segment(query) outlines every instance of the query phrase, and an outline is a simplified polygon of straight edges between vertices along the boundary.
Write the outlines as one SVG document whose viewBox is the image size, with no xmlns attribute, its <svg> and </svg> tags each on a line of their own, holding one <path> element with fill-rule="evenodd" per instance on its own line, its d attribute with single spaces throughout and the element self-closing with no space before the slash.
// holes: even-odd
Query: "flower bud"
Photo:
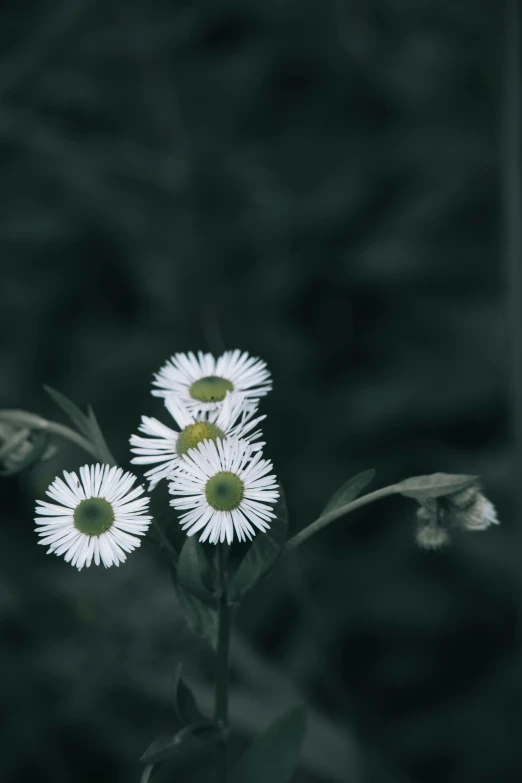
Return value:
<svg viewBox="0 0 522 783">
<path fill-rule="evenodd" d="M 440 523 L 440 519 L 444 517 L 442 510 L 436 502 L 432 502 L 428 505 L 424 504 L 417 510 L 417 515 L 416 541 L 419 546 L 424 549 L 438 549 L 450 543 L 450 537 L 446 529 Z"/>
</svg>

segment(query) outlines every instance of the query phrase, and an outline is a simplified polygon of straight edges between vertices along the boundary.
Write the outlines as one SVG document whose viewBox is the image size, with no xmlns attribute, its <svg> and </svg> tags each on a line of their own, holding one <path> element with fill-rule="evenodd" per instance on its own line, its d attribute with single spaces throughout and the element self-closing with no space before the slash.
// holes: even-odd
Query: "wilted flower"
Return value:
<svg viewBox="0 0 522 783">
<path fill-rule="evenodd" d="M 181 517 L 181 524 L 189 536 L 201 531 L 200 540 L 216 544 L 225 540 L 230 544 L 235 534 L 240 541 L 255 535 L 254 526 L 263 532 L 270 527 L 269 520 L 275 516 L 272 507 L 279 496 L 275 475 L 271 474 L 272 464 L 269 460 L 262 459 L 261 451 L 254 452 L 251 445 L 243 440 L 228 439 L 204 442 L 184 455 L 176 467 L 169 488 L 171 494 L 177 496 L 169 503 L 178 510 L 185 512 Z"/>
<path fill-rule="evenodd" d="M 271 388 L 270 374 L 264 361 L 239 350 L 226 352 L 217 359 L 210 353 L 198 352 L 197 358 L 191 351 L 187 354 L 178 353 L 171 357 L 154 377 L 153 384 L 159 388 L 152 391 L 153 395 L 163 397 L 174 395 L 189 408 L 201 411 L 213 410 L 221 406 L 228 393 L 240 395 L 245 400 L 254 401 L 265 395 Z"/>
<path fill-rule="evenodd" d="M 63 554 L 65 560 L 81 570 L 85 566 L 90 567 L 92 560 L 97 566 L 101 562 L 106 567 L 126 561 L 126 554 L 141 545 L 140 539 L 148 530 L 152 517 L 147 515 L 149 497 L 140 497 L 144 491 L 142 486 L 132 489 L 136 477 L 120 468 L 97 464 L 80 468 L 80 480 L 75 472 L 64 472 L 65 482 L 57 477 L 45 493 L 61 505 L 38 500 L 36 523 L 41 545 L 50 545 L 48 553 Z"/>
<path fill-rule="evenodd" d="M 493 524 L 500 524 L 493 504 L 483 495 L 478 486 L 474 485 L 457 493 L 447 496 L 448 511 L 452 516 L 453 520 L 464 529 L 470 531 L 481 531 L 486 529 Z"/>
<path fill-rule="evenodd" d="M 427 548 L 438 548 L 450 542 L 450 529 L 457 527 L 469 531 L 479 531 L 486 530 L 490 525 L 499 523 L 494 506 L 482 493 L 476 483 L 464 489 L 454 493 L 424 500 L 417 512 L 417 520 L 416 539 L 420 546 Z"/>
<path fill-rule="evenodd" d="M 416 541 L 421 548 L 428 549 L 438 549 L 448 544 L 450 540 L 450 536 L 446 529 L 440 523 L 439 516 L 440 510 L 435 502 L 431 506 L 423 505 L 418 508 L 417 513 Z"/>
<path fill-rule="evenodd" d="M 254 451 L 263 447 L 263 442 L 253 442 L 261 434 L 259 430 L 252 432 L 254 428 L 265 416 L 253 417 L 256 411 L 256 405 L 247 404 L 240 397 L 227 394 L 223 404 L 218 410 L 202 413 L 191 411 L 182 403 L 172 396 L 165 399 L 167 409 L 180 429 L 176 430 L 169 428 L 156 419 L 143 416 L 139 431 L 150 437 L 131 435 L 132 452 L 138 455 L 131 460 L 135 464 L 159 464 L 145 473 L 150 482 L 150 489 L 154 488 L 161 479 L 170 476 L 180 457 L 206 440 L 214 440 L 232 437 L 244 439 L 250 443 Z"/>
</svg>

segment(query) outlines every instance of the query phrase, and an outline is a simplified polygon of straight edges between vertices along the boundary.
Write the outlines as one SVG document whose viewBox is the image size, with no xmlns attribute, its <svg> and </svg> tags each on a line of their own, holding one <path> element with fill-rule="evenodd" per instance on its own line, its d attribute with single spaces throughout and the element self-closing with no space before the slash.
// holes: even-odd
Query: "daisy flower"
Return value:
<svg viewBox="0 0 522 783">
<path fill-rule="evenodd" d="M 224 439 L 229 436 L 244 439 L 250 443 L 261 434 L 260 430 L 252 432 L 254 428 L 266 415 L 253 418 L 256 411 L 256 405 L 246 405 L 244 399 L 227 395 L 220 409 L 206 413 L 198 413 L 189 409 L 173 396 L 165 398 L 165 404 L 179 430 L 172 429 L 154 418 L 143 416 L 139 431 L 149 437 L 132 435 L 130 439 L 131 451 L 137 455 L 131 461 L 135 464 L 158 464 L 144 474 L 150 483 L 148 488 L 152 490 L 162 478 L 169 477 L 181 456 L 205 440 Z M 263 442 L 251 443 L 253 451 L 262 448 Z"/>
<path fill-rule="evenodd" d="M 37 501 L 36 513 L 41 515 L 35 518 L 37 534 L 41 537 L 39 544 L 49 545 L 48 554 L 64 555 L 64 559 L 81 570 L 84 566 L 89 567 L 92 561 L 98 566 L 101 562 L 106 568 L 126 561 L 126 552 L 130 552 L 141 544 L 139 536 L 144 536 L 153 517 L 147 515 L 149 497 L 140 497 L 144 491 L 142 486 L 132 489 L 136 477 L 130 473 L 124 473 L 121 468 L 98 464 L 79 468 L 80 479 L 75 472 L 68 473 L 64 471 L 65 482 L 57 477 L 45 493 L 57 503 Z"/>
<path fill-rule="evenodd" d="M 187 354 L 177 353 L 171 357 L 154 377 L 153 385 L 160 387 L 152 391 L 153 395 L 163 397 L 174 394 L 190 408 L 202 411 L 214 410 L 224 401 L 227 393 L 238 394 L 248 400 L 257 400 L 271 389 L 270 374 L 264 361 L 239 350 L 226 352 L 217 359 L 210 353 L 198 352 L 197 358 L 191 351 Z"/>
<path fill-rule="evenodd" d="M 240 541 L 253 538 L 256 528 L 264 532 L 270 527 L 269 520 L 275 517 L 272 507 L 276 502 L 279 494 L 275 476 L 271 472 L 273 463 L 262 458 L 261 450 L 254 452 L 251 445 L 244 440 L 228 439 L 229 440 L 205 441 L 182 457 L 175 470 L 169 488 L 170 493 L 175 496 L 169 503 L 176 509 L 183 512 L 179 523 L 189 536 L 200 532 L 200 541 L 208 541 L 215 544 L 226 541 L 230 544 L 235 534 Z"/>
</svg>

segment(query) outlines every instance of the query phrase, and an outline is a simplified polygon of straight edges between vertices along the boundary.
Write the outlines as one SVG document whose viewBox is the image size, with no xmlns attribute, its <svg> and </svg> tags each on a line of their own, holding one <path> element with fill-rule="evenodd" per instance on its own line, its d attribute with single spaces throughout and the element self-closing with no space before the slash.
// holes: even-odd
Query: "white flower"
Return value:
<svg viewBox="0 0 522 783">
<path fill-rule="evenodd" d="M 181 456 L 205 440 L 223 439 L 230 437 L 245 439 L 251 444 L 254 451 L 263 447 L 262 442 L 250 443 L 262 434 L 259 430 L 252 432 L 254 428 L 265 416 L 253 417 L 256 411 L 256 405 L 246 403 L 241 398 L 228 394 L 220 409 L 206 413 L 193 412 L 172 396 L 165 399 L 165 405 L 181 431 L 172 429 L 153 418 L 143 416 L 139 431 L 150 437 L 132 435 L 130 439 L 131 451 L 138 455 L 131 460 L 134 464 L 158 464 L 144 474 L 150 482 L 149 489 L 153 489 L 161 479 L 169 477 Z"/>
<path fill-rule="evenodd" d="M 164 397 L 174 394 L 191 409 L 205 411 L 217 409 L 225 399 L 227 392 L 240 395 L 247 400 L 257 400 L 271 389 L 270 374 L 264 361 L 250 356 L 245 352 L 234 350 L 226 352 L 217 359 L 211 354 L 198 352 L 197 358 L 191 351 L 187 354 L 178 353 L 171 357 L 154 377 L 153 385 L 160 387 L 152 391 L 152 395 Z"/>
<path fill-rule="evenodd" d="M 142 486 L 132 489 L 136 477 L 120 468 L 97 464 L 79 468 L 80 480 L 75 472 L 64 472 L 65 482 L 57 477 L 45 493 L 60 505 L 38 500 L 36 523 L 38 535 L 42 537 L 38 544 L 51 545 L 47 553 L 64 554 L 65 560 L 81 570 L 85 566 L 90 567 L 92 560 L 97 566 L 101 562 L 106 568 L 126 560 L 126 552 L 130 552 L 140 545 L 141 541 L 135 536 L 144 536 L 153 517 L 147 516 L 149 497 L 140 497 L 144 491 Z"/>
<path fill-rule="evenodd" d="M 477 486 L 473 486 L 447 497 L 451 512 L 455 521 L 465 529 L 471 531 L 482 531 L 487 529 L 491 524 L 500 525 L 494 505 L 482 494 Z"/>
<path fill-rule="evenodd" d="M 176 509 L 184 512 L 181 517 L 181 525 L 189 536 L 201 531 L 200 540 L 216 544 L 225 540 L 230 544 L 234 537 L 234 530 L 238 539 L 242 541 L 255 535 L 254 526 L 263 532 L 270 527 L 269 520 L 275 516 L 271 507 L 276 503 L 279 493 L 275 476 L 270 473 L 273 463 L 262 458 L 261 451 L 254 452 L 245 440 L 204 441 L 195 449 L 191 449 L 178 463 L 169 486 L 170 494 L 178 496 L 169 502 Z"/>
</svg>

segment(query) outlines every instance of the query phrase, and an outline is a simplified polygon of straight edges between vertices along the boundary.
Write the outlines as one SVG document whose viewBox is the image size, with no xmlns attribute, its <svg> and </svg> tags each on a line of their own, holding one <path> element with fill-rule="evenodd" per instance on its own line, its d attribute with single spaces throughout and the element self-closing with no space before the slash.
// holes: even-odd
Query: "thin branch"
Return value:
<svg viewBox="0 0 522 783">
<path fill-rule="evenodd" d="M 71 441 L 92 455 L 97 457 L 98 453 L 95 446 L 84 437 L 67 426 L 56 422 L 47 420 L 35 414 L 20 410 L 9 410 L 0 410 L 0 419 L 30 429 L 60 436 Z"/>
<path fill-rule="evenodd" d="M 396 493 L 398 485 L 394 484 L 375 491 L 357 499 L 320 517 L 287 541 L 284 548 L 285 553 L 291 551 L 310 537 L 329 524 L 333 521 L 369 503 Z"/>
</svg>

